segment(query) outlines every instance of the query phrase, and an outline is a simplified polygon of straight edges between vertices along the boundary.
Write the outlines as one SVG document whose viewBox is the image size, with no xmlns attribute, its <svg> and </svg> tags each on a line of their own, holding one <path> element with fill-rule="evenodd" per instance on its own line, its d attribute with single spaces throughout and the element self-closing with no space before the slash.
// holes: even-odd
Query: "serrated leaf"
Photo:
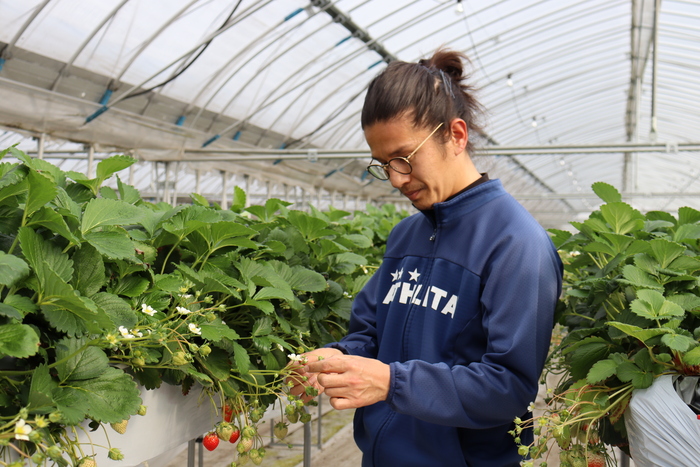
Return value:
<svg viewBox="0 0 700 467">
<path fill-rule="evenodd" d="M 125 169 L 137 162 L 135 158 L 124 155 L 114 155 L 99 162 L 96 167 L 96 176 L 100 181 L 100 183 L 106 180 L 115 173 Z"/>
<path fill-rule="evenodd" d="M 49 179 L 35 170 L 30 170 L 27 175 L 28 187 L 28 193 L 25 205 L 25 217 L 29 218 L 32 214 L 52 200 L 56 197 L 57 191 L 54 182 Z"/>
<path fill-rule="evenodd" d="M 125 232 L 111 231 L 92 231 L 84 234 L 85 240 L 97 250 L 101 254 L 111 259 L 128 259 L 135 260 L 135 251 L 133 242 Z"/>
<path fill-rule="evenodd" d="M 619 322 L 612 321 L 607 323 L 609 325 L 620 330 L 620 331 L 643 342 L 654 337 L 672 332 L 669 328 L 657 328 L 647 329 L 632 325 Z"/>
<path fill-rule="evenodd" d="M 624 280 L 620 280 L 620 282 L 626 282 L 638 288 L 647 288 L 659 290 L 663 290 L 663 287 L 648 274 L 638 267 L 631 265 L 627 265 L 623 267 L 623 274 Z"/>
<path fill-rule="evenodd" d="M 679 244 L 662 239 L 655 239 L 648 242 L 651 248 L 651 254 L 660 264 L 660 268 L 667 268 L 673 261 L 684 253 L 686 249 L 685 247 Z"/>
<path fill-rule="evenodd" d="M 61 251 L 59 246 L 43 239 L 41 236 L 28 227 L 22 227 L 18 233 L 18 237 L 23 255 L 30 265 L 42 285 L 42 289 L 46 287 L 47 276 L 52 272 L 65 282 L 71 279 L 73 272 L 73 263 L 69 256 Z"/>
<path fill-rule="evenodd" d="M 5 355 L 17 358 L 25 358 L 33 355 L 37 353 L 39 346 L 39 337 L 33 327 L 25 324 L 4 324 L 0 325 L 0 355 Z"/>
<path fill-rule="evenodd" d="M 9 255 L 0 250 L 0 285 L 5 286 L 11 286 L 16 282 L 29 274 L 30 270 L 26 262 L 20 258 L 13 255 Z"/>
<path fill-rule="evenodd" d="M 641 370 L 638 366 L 631 362 L 626 362 L 619 365 L 616 373 L 618 378 L 623 382 L 631 382 L 633 387 L 636 389 L 643 389 L 649 387 L 652 383 L 654 378 L 653 373 L 651 373 Z"/>
<path fill-rule="evenodd" d="M 700 299 L 697 295 L 691 294 L 679 294 L 677 295 L 667 296 L 666 299 L 676 304 L 686 311 L 692 311 L 690 310 L 700 309 Z"/>
<path fill-rule="evenodd" d="M 694 224 L 700 222 L 700 211 L 690 207 L 685 207 L 679 208 L 678 213 L 679 213 L 678 220 L 679 225 L 688 224 Z"/>
<path fill-rule="evenodd" d="M 27 406 L 31 413 L 46 413 L 52 411 L 54 407 L 54 403 L 51 397 L 53 390 L 57 387 L 57 383 L 50 377 L 48 365 L 43 364 L 39 364 L 33 371 L 27 402 Z"/>
<path fill-rule="evenodd" d="M 571 368 L 571 375 L 576 380 L 585 378 L 593 364 L 598 361 L 605 359 L 609 355 L 614 345 L 600 337 L 590 337 L 581 340 L 563 351 Z"/>
<path fill-rule="evenodd" d="M 364 265 L 368 264 L 367 258 L 351 252 L 346 252 L 335 255 L 336 263 L 347 263 L 355 265 Z"/>
<path fill-rule="evenodd" d="M 597 384 L 603 382 L 615 374 L 617 368 L 617 364 L 612 360 L 606 359 L 597 362 L 592 366 L 587 375 L 586 380 L 591 384 Z"/>
<path fill-rule="evenodd" d="M 82 295 L 90 297 L 98 292 L 106 282 L 104 261 L 100 253 L 94 247 L 87 243 L 84 243 L 79 250 L 74 253 L 72 258 L 74 263 L 74 271 L 72 283 L 75 289 L 81 292 Z"/>
<path fill-rule="evenodd" d="M 91 297 L 97 307 L 104 312 L 109 319 L 114 323 L 114 327 L 124 326 L 131 330 L 138 322 L 138 315 L 126 301 L 116 295 L 105 292 L 99 292 Z"/>
<path fill-rule="evenodd" d="M 696 224 L 683 224 L 682 226 L 681 224 L 673 235 L 673 240 L 676 242 L 681 242 L 689 240 L 697 240 L 700 236 L 700 225 Z"/>
<path fill-rule="evenodd" d="M 683 355 L 682 356 L 682 361 L 687 365 L 693 366 L 700 365 L 700 346 L 699 346 L 692 349 Z"/>
<path fill-rule="evenodd" d="M 690 337 L 681 334 L 672 333 L 662 336 L 662 342 L 671 349 L 678 352 L 685 352 L 693 346 L 697 345 L 697 341 Z"/>
<path fill-rule="evenodd" d="M 95 198 L 86 205 L 83 215 L 80 229 L 83 234 L 90 232 L 99 227 L 117 225 L 121 226 L 137 224 L 142 211 L 137 207 L 123 201 L 99 198 Z"/>
<path fill-rule="evenodd" d="M 622 202 L 615 202 L 606 204 L 600 207 L 601 213 L 606 222 L 610 225 L 614 233 L 619 234 L 625 234 L 637 230 L 641 230 L 644 225 L 644 217 L 636 210 L 627 204 Z"/>
<path fill-rule="evenodd" d="M 25 225 L 28 226 L 42 226 L 55 233 L 60 235 L 75 245 L 80 243 L 80 239 L 76 237 L 66 223 L 65 218 L 47 206 L 42 207 L 34 213 Z"/>
<path fill-rule="evenodd" d="M 149 280 L 136 275 L 129 275 L 122 278 L 113 289 L 112 293 L 129 297 L 137 297 L 143 294 L 148 288 L 150 284 Z"/>
<path fill-rule="evenodd" d="M 6 317 L 20 321 L 23 319 L 23 315 L 18 310 L 11 306 L 4 303 L 0 303 L 0 316 Z"/>
<path fill-rule="evenodd" d="M 251 334 L 254 337 L 264 336 L 270 334 L 272 331 L 272 320 L 268 317 L 262 317 L 255 321 Z"/>
<path fill-rule="evenodd" d="M 120 178 L 117 175 L 117 185 L 120 197 L 121 200 L 126 202 L 130 204 L 135 204 L 141 202 L 141 196 L 139 192 L 136 188 L 132 186 L 122 182 Z"/>
<path fill-rule="evenodd" d="M 201 359 L 203 365 L 210 374 L 219 381 L 226 381 L 230 375 L 231 363 L 228 353 L 221 349 L 213 348 L 211 353 L 208 356 Z"/>
<path fill-rule="evenodd" d="M 140 394 L 136 384 L 129 375 L 118 369 L 110 367 L 97 378 L 77 381 L 71 381 L 69 385 L 64 385 L 54 390 L 53 398 L 63 414 L 67 424 L 77 424 L 88 418 L 107 423 L 117 423 L 136 413 L 141 403 Z"/>
<path fill-rule="evenodd" d="M 190 195 L 189 195 L 193 202 L 193 204 L 205 207 L 210 207 L 210 202 L 203 196 L 197 193 L 190 193 Z"/>
<path fill-rule="evenodd" d="M 234 352 L 234 357 L 235 369 L 242 375 L 248 374 L 250 370 L 250 358 L 246 350 L 241 345 L 234 341 L 232 344 Z"/>
<path fill-rule="evenodd" d="M 219 319 L 211 323 L 202 323 L 200 326 L 202 334 L 202 338 L 212 342 L 218 342 L 225 338 L 234 341 L 240 339 L 240 337 L 236 331 L 224 324 Z"/>
<path fill-rule="evenodd" d="M 602 182 L 594 182 L 591 187 L 595 194 L 600 198 L 606 203 L 620 202 L 622 198 L 618 190 L 613 186 L 609 184 Z"/>
<path fill-rule="evenodd" d="M 314 240 L 328 234 L 325 228 L 328 224 L 327 222 L 316 217 L 311 216 L 305 212 L 293 210 L 289 212 L 287 219 L 292 225 L 298 229 L 307 241 Z"/>
<path fill-rule="evenodd" d="M 630 309 L 637 315 L 645 318 L 654 320 L 659 319 L 665 319 L 683 316 L 685 312 L 679 305 L 665 299 L 663 295 L 655 290 L 642 289 L 637 291 L 638 298 L 630 303 Z"/>
<path fill-rule="evenodd" d="M 238 186 L 234 186 L 233 191 L 233 195 L 230 210 L 236 212 L 241 212 L 246 206 L 246 194 L 244 190 Z"/>
<path fill-rule="evenodd" d="M 56 344 L 56 359 L 59 363 L 56 367 L 60 382 L 83 380 L 95 378 L 104 373 L 109 366 L 109 359 L 103 350 L 97 347 L 91 346 L 84 348 L 87 340 L 83 339 L 64 338 Z"/>
</svg>

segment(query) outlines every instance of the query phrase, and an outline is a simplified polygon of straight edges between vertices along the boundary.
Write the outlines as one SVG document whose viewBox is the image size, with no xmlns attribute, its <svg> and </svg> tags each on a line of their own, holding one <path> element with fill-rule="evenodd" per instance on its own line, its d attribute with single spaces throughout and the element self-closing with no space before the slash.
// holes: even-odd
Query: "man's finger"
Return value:
<svg viewBox="0 0 700 467">
<path fill-rule="evenodd" d="M 345 359 L 338 357 L 308 363 L 303 370 L 308 373 L 341 373 L 346 371 L 346 364 Z"/>
</svg>

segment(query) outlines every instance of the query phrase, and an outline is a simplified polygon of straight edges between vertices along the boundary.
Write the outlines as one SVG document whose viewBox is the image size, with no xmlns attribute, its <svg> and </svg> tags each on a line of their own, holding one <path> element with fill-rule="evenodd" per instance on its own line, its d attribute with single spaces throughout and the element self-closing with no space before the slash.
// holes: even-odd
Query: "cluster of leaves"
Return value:
<svg viewBox="0 0 700 467">
<path fill-rule="evenodd" d="M 643 214 L 624 202 L 615 187 L 597 182 L 592 188 L 605 203 L 585 221 L 571 223 L 579 232 L 551 231 L 565 265 L 563 297 L 558 311 L 558 321 L 568 332 L 550 356 L 546 370 L 559 376 L 559 383 L 544 414 L 539 419 L 522 422 L 520 426 L 534 425 L 540 438 L 528 451 L 536 459 L 545 456 L 547 441 L 555 439 L 561 449 L 570 450 L 579 444 L 601 443 L 625 448 L 627 441 L 623 415 L 634 390 L 649 387 L 657 375 L 671 373 L 693 375 L 700 374 L 700 291 L 698 276 L 700 269 L 700 211 L 687 207 L 680 208 L 677 218 L 667 212 L 654 211 Z"/>
<path fill-rule="evenodd" d="M 289 203 L 272 198 L 262 206 L 246 206 L 245 193 L 236 187 L 232 209 L 224 210 L 193 193 L 191 205 L 152 204 L 142 199 L 138 191 L 116 177 L 116 190 L 102 184 L 136 160 L 125 156 L 113 156 L 97 164 L 95 178 L 63 170 L 43 160 L 32 159 L 13 147 L 0 152 L 0 160 L 9 153 L 20 162 L 0 162 L 0 418 L 0 444 L 24 456 L 49 457 L 63 466 L 86 457 L 75 441 L 75 426 L 88 419 L 97 427 L 102 423 L 119 423 L 140 411 L 139 385 L 154 390 L 164 383 L 180 385 L 185 394 L 196 383 L 221 401 L 237 400 L 247 421 L 274 402 L 284 389 L 288 353 L 302 352 L 340 338 L 345 333 L 352 300 L 379 264 L 388 231 L 403 215 L 390 206 L 353 214 L 339 210 L 303 212 L 288 209 Z"/>
</svg>

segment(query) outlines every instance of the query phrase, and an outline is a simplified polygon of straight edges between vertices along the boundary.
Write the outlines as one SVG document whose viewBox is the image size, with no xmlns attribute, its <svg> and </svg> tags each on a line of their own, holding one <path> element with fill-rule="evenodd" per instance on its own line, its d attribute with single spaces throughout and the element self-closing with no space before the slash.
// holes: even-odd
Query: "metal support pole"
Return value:
<svg viewBox="0 0 700 467">
<path fill-rule="evenodd" d="M 195 172 L 195 191 L 197 194 L 201 194 L 201 169 L 196 169 Z"/>
<path fill-rule="evenodd" d="M 190 467 L 194 467 L 195 457 L 195 451 L 196 441 L 197 440 L 193 439 L 188 442 L 188 457 L 187 466 Z"/>
<path fill-rule="evenodd" d="M 178 194 L 177 189 L 178 174 L 180 166 L 180 162 L 176 160 L 174 167 L 174 177 L 173 181 L 172 198 L 172 202 L 170 203 L 173 207 L 177 205 L 177 198 Z"/>
<path fill-rule="evenodd" d="M 88 148 L 88 158 L 87 177 L 89 178 L 93 178 L 94 174 L 93 166 L 94 160 L 94 147 L 91 143 Z"/>
<path fill-rule="evenodd" d="M 654 10 L 653 42 L 652 74 L 652 84 L 651 107 L 651 124 L 650 139 L 652 143 L 656 142 L 657 136 L 657 119 L 656 108 L 657 86 L 658 45 L 659 41 L 658 29 L 660 12 L 661 0 L 656 0 Z"/>
<path fill-rule="evenodd" d="M 311 426 L 310 422 L 304 424 L 304 437 L 303 460 L 303 467 L 311 467 Z M 304 411 L 308 413 L 308 408 L 304 406 Z"/>
<path fill-rule="evenodd" d="M 318 412 L 317 421 L 317 446 L 319 450 L 322 448 L 323 441 L 322 440 L 322 418 L 323 414 L 322 407 L 322 400 L 323 398 L 319 396 L 318 399 L 317 414 Z"/>
<path fill-rule="evenodd" d="M 165 167 L 164 180 L 162 200 L 167 203 L 169 200 L 170 193 L 169 186 L 170 166 L 170 162 L 165 162 Z"/>
<path fill-rule="evenodd" d="M 221 203 L 221 207 L 222 211 L 227 209 L 227 204 L 228 182 L 228 173 L 225 171 L 221 171 L 222 177 L 222 188 Z"/>
<path fill-rule="evenodd" d="M 38 147 L 37 149 L 38 159 L 43 159 L 44 153 L 45 138 L 45 134 L 41 133 L 38 139 Z"/>
</svg>

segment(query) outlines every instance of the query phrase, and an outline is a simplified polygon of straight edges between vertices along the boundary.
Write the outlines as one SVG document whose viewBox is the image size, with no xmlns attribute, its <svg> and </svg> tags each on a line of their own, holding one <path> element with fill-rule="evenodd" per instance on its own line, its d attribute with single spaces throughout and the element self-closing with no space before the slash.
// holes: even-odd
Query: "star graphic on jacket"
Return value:
<svg viewBox="0 0 700 467">
<path fill-rule="evenodd" d="M 391 273 L 392 277 L 392 282 L 399 280 L 403 274 L 403 269 L 399 270 L 398 269 L 393 273 Z"/>
<path fill-rule="evenodd" d="M 416 267 L 416 269 L 413 271 L 409 271 L 409 275 L 410 275 L 409 281 L 416 281 L 417 283 L 418 278 L 420 275 Z"/>
</svg>

